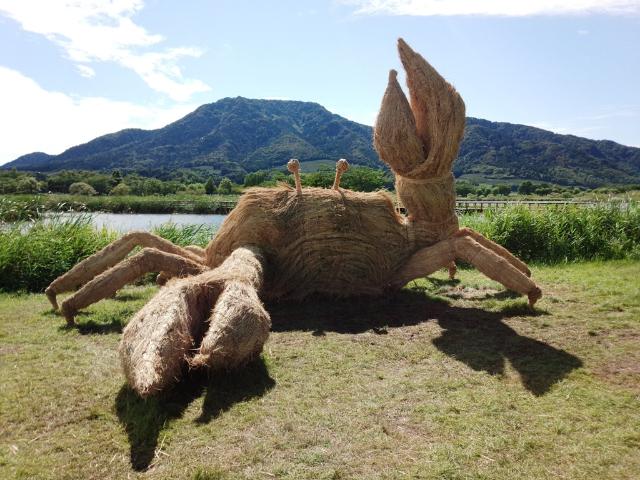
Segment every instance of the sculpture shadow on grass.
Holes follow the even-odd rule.
[[[196,418],[196,423],[206,423],[214,419],[237,403],[261,396],[274,387],[275,382],[270,376],[263,361],[260,357],[238,371],[208,375],[202,371],[185,373],[180,382],[168,391],[147,399],[142,399],[126,385],[121,388],[115,401],[115,408],[120,422],[125,428],[130,446],[130,459],[133,470],[143,471],[149,468],[157,454],[158,442],[162,429],[170,422],[181,417],[192,402],[204,395],[200,417]]]
[[[322,335],[328,331],[347,334],[354,334],[372,330],[377,333],[386,333],[389,329],[435,321],[443,330],[442,335],[431,342],[440,351],[478,371],[484,371],[492,375],[500,375],[504,373],[507,360],[519,372],[523,386],[535,396],[544,395],[556,383],[562,380],[573,370],[582,366],[582,361],[576,356],[535,339],[520,335],[501,320],[515,316],[536,316],[549,314],[540,310],[531,310],[526,304],[509,306],[498,313],[475,308],[452,306],[440,297],[431,297],[423,291],[406,289],[392,296],[369,299],[330,300],[317,298],[297,304],[277,304],[268,306],[272,319],[272,331],[311,331],[315,335]]]
[[[57,330],[64,331],[74,330],[83,335],[104,335],[116,333],[121,333],[124,327],[133,313],[128,311],[124,311],[105,316],[99,316],[93,313],[87,312],[78,312],[75,319],[76,323],[73,325],[64,324],[59,326]],[[53,315],[63,318],[62,314],[54,311]]]

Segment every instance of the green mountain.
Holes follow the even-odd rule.
[[[535,180],[566,185],[575,185],[593,187],[609,184],[640,184],[640,148],[629,147],[607,140],[592,140],[570,135],[561,135],[529,126],[471,118],[467,118],[465,134],[458,158],[454,164],[454,173],[457,177],[488,180],[493,183],[500,181],[508,182],[517,179]]]
[[[40,152],[24,155],[2,167],[23,170],[48,172],[66,169],[101,170],[115,169],[168,179],[177,172],[186,170],[204,175],[227,176],[239,181],[249,172],[283,166],[289,158],[298,158],[305,163],[346,158],[353,164],[380,167],[381,163],[372,147],[372,128],[331,113],[316,103],[294,101],[256,100],[237,97],[203,105],[183,118],[160,129],[154,130],[129,129],[99,137],[85,144],[73,147],[58,155],[50,155]],[[640,183],[640,149],[625,146],[608,141],[596,141],[568,135],[560,135],[532,127],[468,118],[465,136],[454,170],[455,176],[492,182],[528,179],[570,185],[597,186],[605,184]]]

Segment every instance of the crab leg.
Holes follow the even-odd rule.
[[[122,260],[137,246],[152,248],[165,252],[183,257],[197,263],[203,263],[203,255],[175,245],[171,242],[156,235],[147,232],[135,231],[124,235],[101,250],[75,265],[72,269],[55,279],[47,288],[45,292],[54,309],[58,309],[56,295],[79,287],[106,270],[112,267]]]
[[[467,227],[462,227],[456,234],[456,236],[468,236],[472,238],[487,249],[491,250],[499,256],[503,258],[516,268],[529,277],[532,275],[527,265],[502,246],[488,239],[479,233],[472,229]]]
[[[392,288],[400,288],[411,280],[429,275],[438,270],[447,267],[457,258],[467,261],[488,277],[502,284],[507,288],[518,293],[528,296],[530,305],[534,304],[542,295],[541,291],[531,279],[507,260],[492,250],[484,246],[468,235],[462,235],[439,242],[432,246],[424,248],[415,253],[409,260],[394,276],[391,282]]]
[[[69,325],[73,325],[75,316],[78,311],[102,299],[113,296],[120,288],[147,273],[161,271],[169,272],[176,276],[181,276],[195,274],[204,271],[206,267],[199,263],[181,256],[151,248],[145,248],[140,252],[125,260],[94,278],[61,304],[61,310]]]
[[[193,366],[208,366],[214,368],[233,368],[243,364],[260,353],[269,333],[271,321],[258,296],[263,280],[263,257],[256,248],[241,248],[235,250],[231,257],[221,265],[219,274],[225,279],[224,287],[209,317],[209,327],[195,356],[189,363]]]

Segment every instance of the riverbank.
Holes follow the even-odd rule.
[[[113,213],[166,214],[228,214],[235,206],[241,194],[219,195],[190,195],[112,196],[87,196],[64,194],[14,194],[0,196],[0,221],[8,222],[35,218],[43,212],[78,211]],[[457,213],[479,212],[507,208],[513,205],[522,205],[532,208],[543,208],[572,205],[579,206],[609,205],[613,204],[623,208],[638,201],[633,195],[617,196],[581,196],[574,198],[560,198],[508,195],[510,196],[474,198],[457,197],[456,206]]]
[[[39,194],[37,195],[6,195],[0,196],[0,220],[11,221],[32,218],[40,212],[51,211],[78,211],[120,213],[173,213],[196,214],[226,214],[236,205],[239,195],[177,195],[155,196],[84,196],[64,194]]]

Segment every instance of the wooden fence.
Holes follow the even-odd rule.
[[[583,207],[589,207],[597,205],[602,202],[594,201],[556,200],[473,200],[457,199],[455,208],[457,213],[478,213],[491,209],[495,210],[517,205],[532,208],[542,208],[550,206],[567,206],[571,205]],[[237,200],[224,200],[212,205],[212,210],[216,213],[225,214],[230,212],[237,204]],[[178,206],[187,208],[192,204],[187,201],[180,201],[175,203]],[[396,202],[396,208],[399,212],[404,213],[405,209],[400,203]],[[622,204],[619,206],[624,209],[625,205]]]

